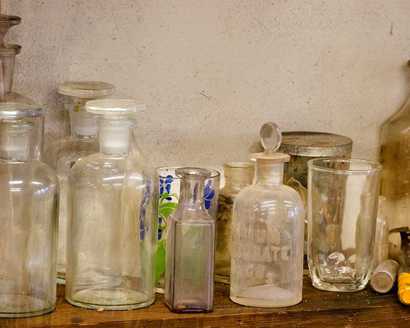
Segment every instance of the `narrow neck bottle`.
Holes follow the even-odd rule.
[[[130,145],[131,129],[131,122],[126,119],[109,119],[104,117],[99,120],[99,136],[100,152],[106,155],[117,156],[127,156],[129,152]]]
[[[234,163],[228,163],[224,165],[225,187],[224,185],[223,192],[226,194],[236,194],[240,192],[243,188],[251,184],[253,180],[254,176],[254,168],[253,164],[244,162],[242,164],[241,162],[237,163],[233,162]]]
[[[258,159],[256,160],[255,181],[256,184],[271,185],[279,185],[283,183],[283,163],[272,163],[270,160]]]
[[[33,125],[30,123],[22,121],[2,121],[0,124],[0,158],[4,160],[13,161],[19,161],[23,162],[33,160],[35,152],[35,144],[34,140],[36,140],[33,133]]]
[[[204,191],[205,177],[197,175],[196,176],[188,174],[185,174],[182,179],[181,184],[181,191],[179,203],[179,207],[181,208],[193,210],[205,210],[204,206],[203,197]]]

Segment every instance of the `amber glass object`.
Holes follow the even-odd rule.
[[[217,215],[216,228],[217,232],[215,262],[215,280],[218,282],[229,283],[230,279],[230,262],[231,226],[233,211],[233,204],[236,197],[242,189],[252,184],[254,173],[254,164],[250,162],[229,162],[224,165],[224,170],[225,184],[219,195],[219,202]]]

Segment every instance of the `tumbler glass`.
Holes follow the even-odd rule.
[[[373,254],[380,182],[381,164],[364,160],[326,159],[309,160],[308,189],[308,262],[313,286],[322,290],[344,292],[351,292],[358,291],[364,288],[369,280],[372,268]]]
[[[156,170],[156,184],[155,195],[156,199],[155,204],[157,207],[156,211],[157,215],[157,243],[155,253],[155,280],[158,293],[164,293],[164,288],[165,269],[166,249],[167,221],[171,214],[173,214],[177,208],[180,195],[181,179],[175,172],[180,167],[161,167]],[[218,198],[220,186],[220,171],[210,168],[206,168],[211,171],[211,176],[205,180],[203,195],[204,206],[210,216],[215,219],[218,207]]]

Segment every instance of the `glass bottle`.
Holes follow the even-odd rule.
[[[279,148],[281,140],[281,134],[275,123],[265,123],[261,129],[261,139],[265,152],[253,155],[256,161],[255,181],[253,185],[246,187],[237,195],[234,204],[232,227],[231,262],[231,274],[230,297],[232,301],[246,306],[269,307],[284,307],[299,303],[302,299],[303,269],[303,253],[304,211],[302,201],[298,193],[290,187],[283,185],[283,163],[289,160],[289,155],[275,152]]]
[[[381,185],[381,193],[386,199],[386,213],[389,221],[388,224],[390,229],[410,226],[410,97],[402,108],[388,119],[381,127],[381,146],[380,161],[383,167]],[[392,251],[398,251],[400,245],[399,235],[395,234],[390,236],[393,244],[397,250]]]
[[[60,283],[65,283],[67,217],[70,215],[68,202],[69,188],[68,179],[69,173],[71,168],[79,158],[98,152],[97,131],[97,123],[95,115],[86,112],[84,107],[87,101],[93,99],[101,98],[112,94],[114,87],[110,84],[103,82],[92,82],[84,81],[82,82],[66,82],[60,85],[58,89],[59,94],[66,95],[67,99],[65,106],[69,113],[71,135],[67,137],[60,139],[50,145],[46,151],[44,157],[46,163],[56,170],[60,186],[59,213],[58,218],[59,222],[57,262],[57,281]]]
[[[21,52],[21,45],[11,44],[6,44],[4,40],[5,36],[10,28],[21,23],[21,18],[17,16],[5,15],[0,14],[0,87],[0,102],[16,102],[28,104],[33,104],[32,100],[26,97],[12,91],[15,61],[15,57]]]
[[[154,240],[154,231],[152,222],[151,195],[152,186],[151,181],[140,168],[140,164],[130,150],[131,131],[134,124],[136,112],[144,109],[145,105],[137,105],[134,100],[120,99],[101,99],[87,102],[86,107],[87,112],[98,115],[100,152],[79,159],[72,168],[69,177],[72,210],[68,221],[67,244],[66,298],[69,303],[81,307],[100,310],[126,310],[148,306],[154,302],[153,256]]]
[[[219,203],[216,224],[216,239],[215,268],[215,280],[218,282],[229,283],[230,279],[230,259],[231,225],[233,210],[233,204],[236,197],[243,188],[252,184],[254,173],[254,167],[253,163],[247,162],[231,162],[224,164],[224,170],[225,184],[219,195]]]
[[[214,258],[215,221],[205,209],[203,197],[205,182],[212,174],[210,170],[199,168],[179,168],[175,173],[181,177],[181,192],[177,210],[170,218],[167,240],[165,288],[165,301],[170,310],[176,312],[208,312],[213,310]]]
[[[39,107],[16,103],[0,103],[0,187],[1,191],[0,204],[0,221],[2,225],[0,232],[0,317],[25,317],[39,315],[50,312],[55,308],[56,298],[56,270],[57,212],[58,190],[57,178],[51,168],[38,160],[39,138],[39,130],[42,126],[42,111]]]

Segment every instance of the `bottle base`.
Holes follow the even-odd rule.
[[[325,291],[338,292],[357,292],[362,290],[366,288],[367,283],[359,282],[361,283],[330,283],[317,279],[312,279],[312,285],[317,289]]]
[[[55,306],[51,306],[41,299],[30,296],[24,295],[2,295],[0,298],[0,318],[21,318],[38,316],[46,314],[55,310]],[[16,312],[16,309],[24,307],[23,308],[28,309],[20,312]],[[31,306],[32,304],[33,310],[28,310],[30,304]]]
[[[66,296],[66,301],[75,306],[88,309],[101,310],[131,310],[146,307],[155,302],[155,295],[149,298],[143,293],[132,290],[121,288],[115,289],[85,289],[74,293],[73,297]]]

